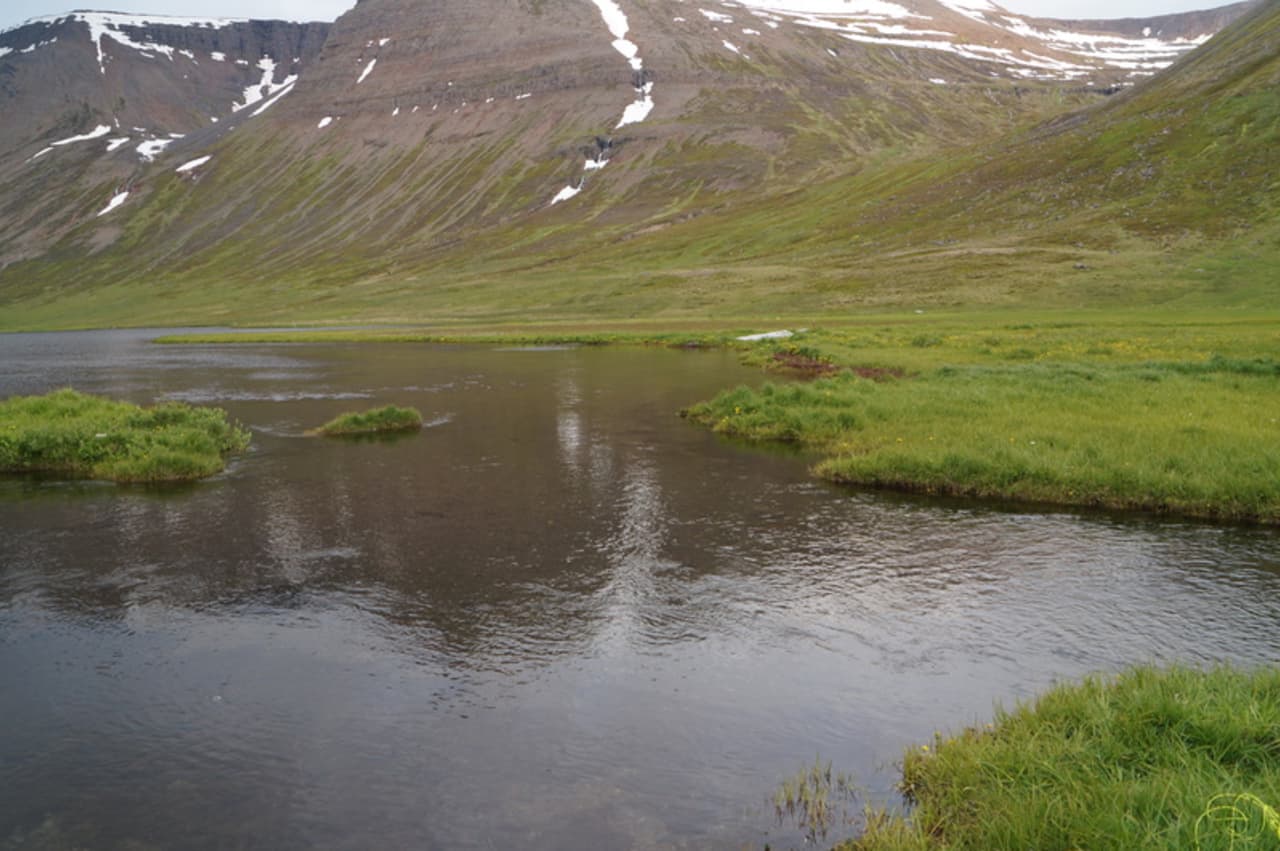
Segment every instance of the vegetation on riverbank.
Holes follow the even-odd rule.
[[[414,408],[403,408],[392,405],[361,412],[348,412],[342,414],[312,432],[322,436],[347,436],[419,430],[422,426],[423,420],[419,411]]]
[[[224,469],[226,456],[249,446],[250,432],[230,423],[222,410],[170,402],[147,408],[63,389],[43,396],[15,397],[0,402],[0,473],[48,472],[122,482],[188,481],[210,476]]]
[[[1241,671],[1228,668],[1159,670],[1143,667],[1112,678],[1096,677],[1051,689],[1033,703],[997,713],[994,723],[961,732],[906,751],[900,788],[913,807],[908,817],[882,811],[871,814],[865,834],[838,847],[843,851],[986,851],[1087,848],[1093,851],[1144,849],[1211,851],[1280,848],[1280,670]]]
[[[720,433],[752,440],[794,442],[822,455],[815,473],[833,481],[914,492],[1149,511],[1196,517],[1280,523],[1280,340],[1272,330],[1250,324],[1131,329],[1068,323],[1045,327],[1021,326],[981,331],[941,327],[913,335],[894,328],[804,335],[802,345],[844,368],[837,376],[809,383],[737,388],[686,410],[687,417]]]

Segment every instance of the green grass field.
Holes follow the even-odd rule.
[[[187,481],[210,476],[224,469],[227,454],[246,449],[251,435],[245,430],[228,422],[223,410],[168,403],[146,408],[63,389],[40,397],[12,397],[0,403],[0,473],[51,472],[75,477],[131,482]]]
[[[1051,689],[1033,703],[997,713],[993,724],[936,737],[934,741],[908,750],[903,759],[901,790],[913,807],[908,817],[881,811],[869,813],[867,832],[839,847],[840,851],[1022,851],[1040,849],[1211,851],[1263,851],[1280,848],[1280,672],[1274,668],[1248,672],[1224,668],[1208,670],[1137,668],[1114,678],[1096,677]]]
[[[808,333],[772,349],[805,353],[841,368],[837,375],[810,383],[775,384],[730,390],[685,412],[691,419],[724,434],[755,440],[793,442],[822,455],[814,471],[829,480],[907,491],[1149,511],[1218,519],[1280,523],[1280,329],[1269,320],[1144,322],[1131,316],[1128,322],[1022,322],[986,327],[949,320]]]

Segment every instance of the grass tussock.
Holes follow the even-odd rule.
[[[994,723],[911,749],[904,756],[901,789],[913,808],[908,818],[885,812],[872,813],[863,836],[839,846],[842,851],[1001,851],[1005,849],[1167,849],[1171,851],[1259,851],[1280,847],[1280,670],[1245,672],[1228,668],[1210,670],[1138,668],[1112,679],[1099,677],[1054,688],[1033,703],[997,713]]]
[[[775,815],[779,824],[794,823],[804,834],[806,841],[811,844],[825,838],[830,830],[852,823],[849,808],[856,796],[857,790],[851,778],[843,773],[834,773],[830,762],[817,757],[812,765],[802,767],[798,772],[782,781],[776,789],[773,796]]]
[[[312,432],[322,436],[348,436],[419,430],[422,426],[423,420],[419,411],[414,408],[402,408],[392,405],[361,412],[350,412],[342,414]]]
[[[64,389],[39,397],[13,397],[0,403],[0,473],[48,472],[123,482],[188,481],[210,476],[224,469],[226,456],[249,446],[250,432],[230,423],[222,410],[170,402],[147,408]]]

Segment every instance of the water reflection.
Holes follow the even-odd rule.
[[[775,838],[765,794],[817,751],[887,795],[897,751],[935,728],[987,717],[993,700],[1027,696],[1055,679],[1146,660],[1266,662],[1280,651],[1280,547],[1271,531],[994,509],[864,494],[817,485],[795,459],[741,451],[679,421],[672,412],[718,388],[758,377],[717,354],[580,350],[498,352],[409,346],[151,350],[138,340],[74,336],[21,341],[23,369],[0,378],[2,394],[70,383],[91,392],[134,387],[141,400],[206,394],[255,430],[255,449],[227,474],[192,487],[151,490],[30,479],[0,481],[0,673],[22,687],[0,690],[1,842],[69,847],[665,847],[734,848]],[[345,408],[348,394],[417,407],[437,426],[393,444],[318,440],[300,434]],[[58,352],[46,374],[30,352]]]

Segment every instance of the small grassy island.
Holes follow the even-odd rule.
[[[227,456],[249,446],[250,432],[229,422],[223,410],[169,402],[148,408],[62,389],[43,396],[13,397],[0,403],[0,473],[52,472],[77,477],[129,482],[191,481],[223,471]]]
[[[1115,678],[1094,678],[1052,689],[1032,704],[998,713],[994,723],[909,750],[904,757],[902,791],[914,808],[909,817],[873,812],[865,835],[838,846],[841,851],[998,851],[1018,849],[1157,849],[1207,851],[1280,848],[1280,679],[1280,670],[1241,671],[1225,667],[1209,670],[1136,668]]]
[[[403,408],[392,405],[361,412],[353,412],[343,413],[310,433],[322,436],[348,436],[421,430],[423,420],[420,412],[414,408]]]

